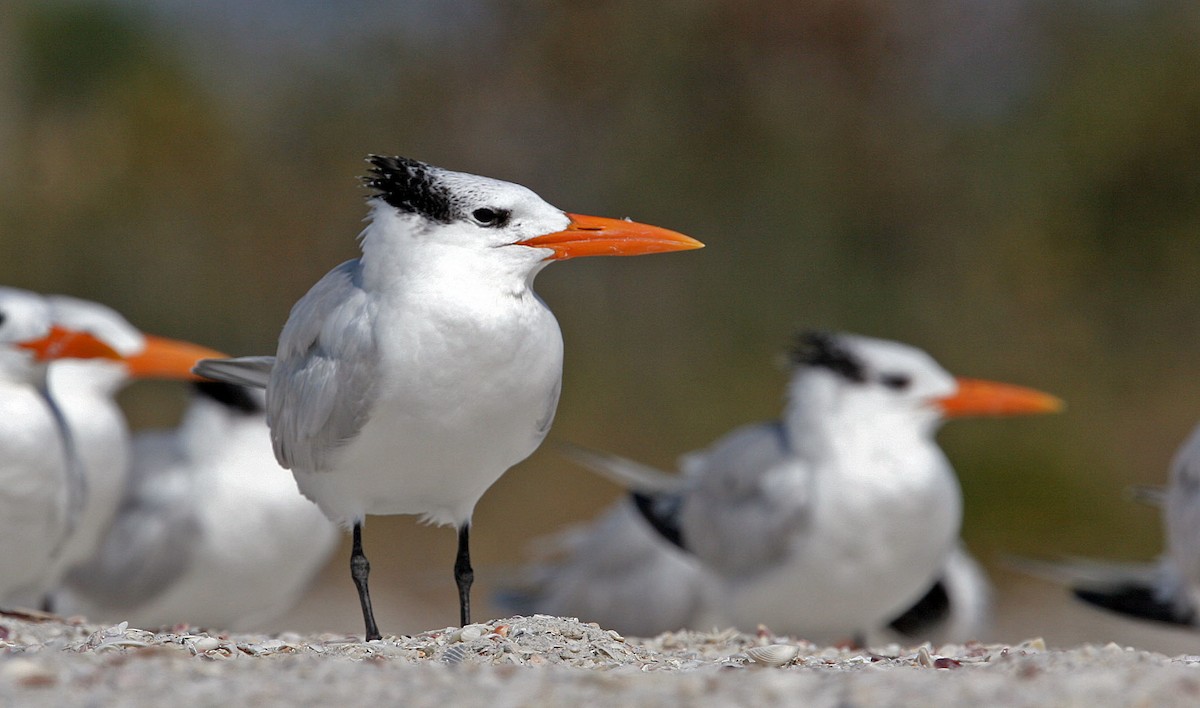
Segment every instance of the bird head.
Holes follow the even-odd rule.
[[[861,422],[900,416],[916,425],[929,426],[948,418],[972,416],[1006,416],[1055,412],[1061,409],[1063,402],[1054,396],[1021,386],[952,376],[924,351],[902,343],[842,333],[810,332],[801,335],[792,353],[795,370],[791,387],[791,408],[808,407],[813,415],[832,414],[845,415]]]
[[[439,168],[409,158],[372,155],[368,159],[371,168],[364,181],[377,205],[376,222],[381,218],[401,219],[407,228],[402,229],[413,242],[436,241],[439,247],[452,246],[473,250],[498,249],[507,257],[521,259],[537,268],[549,261],[588,256],[613,255],[635,255],[701,248],[701,243],[680,233],[631,221],[566,213],[542,200],[535,192],[514,183]],[[392,212],[379,215],[379,208]],[[388,238],[402,238],[389,232]]]

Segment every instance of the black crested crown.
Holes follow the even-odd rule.
[[[822,330],[800,333],[790,355],[794,364],[806,366],[827,368],[848,380],[861,383],[866,381],[866,367],[855,355],[845,348],[837,335]]]
[[[368,175],[362,177],[363,184],[376,192],[370,196],[382,198],[389,205],[402,211],[421,215],[430,220],[441,223],[448,223],[453,220],[454,212],[449,192],[433,173],[431,165],[412,159],[396,156],[369,155],[366,160],[371,166]]]

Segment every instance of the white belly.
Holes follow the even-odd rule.
[[[856,480],[830,474],[827,486],[818,482],[813,520],[797,538],[788,562],[753,578],[733,579],[729,605],[736,626],[752,628],[761,622],[775,631],[794,633],[814,641],[834,641],[884,624],[907,609],[928,589],[958,538],[961,515],[961,499],[957,482],[948,466],[934,465],[924,474],[897,475],[881,486],[879,478]]]
[[[562,340],[556,321],[540,302],[532,300],[518,323],[475,332],[470,338],[450,339],[433,327],[413,326],[392,342],[381,342],[385,378],[366,425],[336,454],[331,472],[295,472],[300,491],[316,502],[330,518],[347,525],[367,514],[416,514],[435,524],[460,524],[468,520],[478,499],[508,468],[529,456],[546,436],[556,407],[562,372]]]

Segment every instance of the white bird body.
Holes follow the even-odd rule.
[[[1164,584],[1173,591],[1164,590],[1161,594],[1172,599],[1179,609],[1187,608],[1194,613],[1200,608],[1200,426],[1198,426],[1176,453],[1171,465],[1169,485],[1164,510],[1164,525],[1167,545],[1163,566]]]
[[[57,325],[48,300],[32,292],[0,287],[0,604],[38,606],[56,579],[58,561],[87,496],[75,451],[67,436],[64,417],[48,394],[47,369],[49,362],[71,356],[118,357],[117,353],[93,338]]]
[[[197,359],[218,353],[184,342],[144,334],[113,309],[99,303],[61,295],[48,295],[45,300],[50,304],[53,321],[74,331],[88,333],[114,350],[121,358],[60,359],[49,365],[48,380],[50,397],[61,412],[83,476],[83,504],[64,547],[57,557],[53,576],[60,577],[72,566],[93,556],[121,501],[129,473],[130,459],[130,435],[125,417],[116,400],[117,393],[136,378],[191,378],[190,368]]]
[[[225,629],[255,629],[293,606],[336,547],[338,533],[317,507],[299,494],[292,476],[276,464],[262,410],[240,409],[196,393],[177,430],[140,432],[133,438],[134,472],[117,518],[94,559],[73,571],[59,600],[61,611],[114,620],[123,619],[148,627],[183,623]]]
[[[286,430],[288,416],[316,417],[312,410],[287,408],[290,397],[276,392],[292,384],[297,368],[310,367],[311,314],[339,301],[341,311],[324,314],[325,327],[353,329],[330,333],[329,342],[374,342],[374,357],[362,360],[370,378],[370,407],[352,443],[315,455],[296,452],[289,457],[301,490],[337,521],[349,525],[369,514],[417,514],[434,523],[459,525],[467,521],[478,499],[505,470],[531,454],[548,432],[557,401],[562,365],[562,339],[553,315],[528,287],[521,272],[498,273],[470,251],[439,264],[437,246],[427,259],[402,260],[394,265],[420,272],[386,276],[355,261],[340,266],[297,303],[282,336],[267,399]],[[275,436],[285,457],[295,449],[286,439]],[[370,235],[364,238],[364,255],[372,253]],[[334,401],[315,402],[319,413]],[[313,430],[326,421],[314,421]]]
[[[833,641],[880,630],[926,595],[956,552],[962,510],[959,483],[933,436],[944,415],[1046,411],[1058,406],[1056,399],[1025,389],[953,378],[922,351],[893,342],[848,335],[813,334],[801,339],[783,420],[738,427],[705,450],[683,456],[673,494],[637,463],[598,453],[575,451],[580,463],[627,482],[641,495],[638,506],[665,538],[676,540],[708,573],[682,574],[678,583],[701,582],[714,586],[701,591],[676,591],[684,598],[704,596],[703,611],[688,614],[687,627],[734,626],[751,630],[759,624],[817,641]],[[594,539],[574,543],[590,555],[571,554],[558,570],[542,568],[539,575],[540,597],[555,597],[562,577],[579,586],[581,569],[606,567],[609,558],[630,556],[631,539],[609,544],[616,531],[607,521],[597,527]],[[1020,393],[1013,404],[967,400],[984,390],[993,395]],[[577,596],[579,606],[560,605],[556,610],[590,620],[594,609]],[[662,630],[660,623],[625,631],[641,634]],[[608,586],[608,576],[597,572],[592,579],[597,586]],[[652,525],[640,524],[637,532],[645,535]],[[626,569],[616,580],[637,575]],[[649,482],[655,494],[640,494]]]
[[[67,459],[61,430],[46,401],[22,374],[14,377],[8,351],[0,352],[0,517],[3,521],[3,531],[0,535],[0,605],[39,606],[43,592],[53,584],[52,565],[57,547],[67,532],[68,496]]]
[[[854,631],[882,626],[917,601],[937,576],[947,555],[957,542],[961,518],[961,492],[952,468],[925,432],[911,425],[879,430],[857,429],[838,438],[816,463],[790,465],[766,474],[780,474],[780,479],[762,479],[764,497],[770,495],[780,512],[778,523],[796,522],[791,533],[780,529],[787,544],[778,548],[778,562],[756,569],[732,558],[721,561],[726,569],[727,598],[718,623],[750,628],[763,623],[778,632],[795,633],[813,641],[838,641]],[[846,420],[827,419],[828,424],[844,424]],[[754,545],[756,540],[742,538],[743,545]],[[802,509],[805,519],[795,516]],[[887,440],[886,449],[877,443]]]
[[[431,522],[459,527],[459,553],[455,567],[462,619],[469,622],[469,588],[472,581],[467,532],[474,505],[500,474],[535,451],[552,423],[561,384],[563,346],[557,321],[531,289],[535,275],[551,260],[587,255],[626,255],[701,247],[698,242],[673,232],[624,221],[566,214],[520,185],[437,168],[406,158],[372,156],[370,223],[361,235],[362,256],[327,273],[294,307],[282,332],[267,384],[268,420],[278,462],[293,471],[299,488],[333,520],[353,528],[352,574],[358,587],[368,638],[378,638],[366,587],[368,566],[361,548],[361,527],[365,514],[415,514]],[[257,358],[200,364],[198,373],[229,381],[252,382],[264,373],[268,362]]]
[[[71,566],[91,556],[94,551],[119,504],[129,468],[129,429],[124,415],[114,397],[131,379],[131,373],[122,361],[102,359],[68,359],[55,362],[49,368],[48,378],[50,395],[62,412],[86,481],[86,496],[81,513],[69,538],[56,563],[55,576],[60,576]],[[78,330],[91,332],[123,356],[132,356],[145,347],[145,337],[118,313],[100,304],[61,296],[48,296],[56,321]]]

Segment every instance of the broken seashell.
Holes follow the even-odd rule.
[[[800,650],[799,646],[784,644],[772,644],[768,645],[753,647],[746,650],[746,655],[754,662],[767,666],[779,667],[789,663],[799,655]]]

